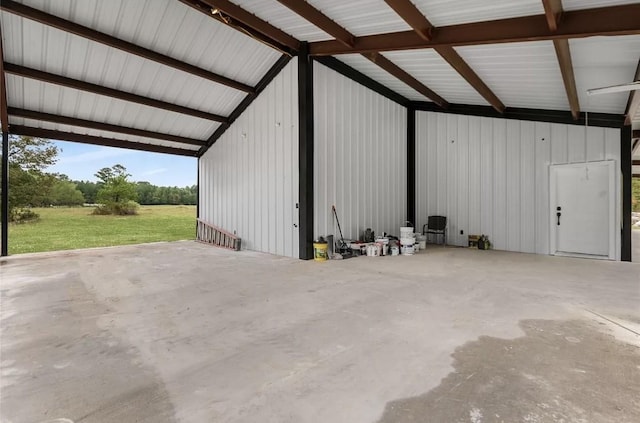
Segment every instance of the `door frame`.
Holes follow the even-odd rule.
[[[619,231],[615,229],[620,227],[619,205],[620,199],[618,176],[616,164],[616,160],[601,160],[597,161],[593,161],[565,164],[555,164],[549,165],[549,201],[550,255],[565,256],[611,260],[619,260],[619,244],[620,236]],[[604,256],[574,253],[557,252],[556,239],[557,241],[556,208],[555,200],[557,193],[556,187],[557,177],[556,169],[569,167],[580,168],[585,166],[601,164],[608,166],[609,178],[609,252],[608,256]]]

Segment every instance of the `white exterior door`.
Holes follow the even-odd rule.
[[[616,259],[615,215],[616,205],[615,164],[612,160],[586,163],[551,166],[550,182],[551,254],[592,257],[597,258]]]

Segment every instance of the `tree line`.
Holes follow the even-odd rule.
[[[137,195],[137,202],[142,205],[196,205],[197,185],[180,188],[176,187],[157,186],[145,181],[134,182],[135,188]],[[100,182],[84,181],[73,181],[77,190],[82,194],[85,203],[93,204],[97,203],[97,194],[102,185]]]
[[[51,141],[39,138],[22,136],[11,136],[9,146],[9,212],[11,221],[17,222],[37,219],[37,215],[31,211],[31,207],[66,206],[80,206],[84,204],[101,204],[97,213],[124,214],[134,214],[138,204],[149,205],[192,205],[196,204],[197,185],[182,188],[155,186],[148,182],[131,182],[125,168],[119,164],[98,170],[95,175],[98,181],[73,181],[66,175],[47,172],[45,170],[56,162],[60,151]]]

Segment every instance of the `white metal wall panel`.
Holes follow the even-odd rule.
[[[581,110],[621,114],[625,112],[628,96],[628,92],[605,94],[591,96],[587,95],[587,89],[626,83],[633,81],[640,56],[640,35],[618,37],[595,37],[569,40],[571,51],[578,94]]]
[[[428,112],[416,112],[416,191],[417,225],[422,228],[429,215],[445,215],[448,219],[447,239],[450,244],[463,246],[467,244],[467,235],[484,233],[490,237],[495,249],[544,254],[549,254],[549,165],[589,161],[614,160],[619,163],[620,158],[619,129],[592,127],[476,117]]]
[[[493,0],[489,1],[483,0],[456,0],[455,2],[450,0],[413,0],[413,2],[418,8],[429,20],[435,27],[466,23],[518,17],[523,16],[543,14],[544,12],[542,2],[538,0]]]
[[[22,3],[49,13],[114,36],[211,71],[254,86],[279,57],[279,53],[258,41],[222,24],[207,16],[176,0],[92,0],[70,1],[23,0]]]
[[[570,110],[555,50],[551,41],[456,47],[456,51],[492,90],[507,107],[518,107],[563,110]]]
[[[315,127],[314,196],[314,237],[338,233],[331,211],[332,204],[337,207],[344,237],[355,239],[367,228],[371,228],[377,233],[386,232],[397,234],[406,217],[406,109],[382,96],[320,64],[314,63],[314,123]]]
[[[299,241],[297,228],[298,216],[296,205],[298,201],[298,138],[297,59],[294,58],[199,161],[200,213],[202,219],[235,233],[242,238],[243,248],[297,258]]]

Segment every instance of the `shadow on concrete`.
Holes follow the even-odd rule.
[[[438,387],[418,397],[397,400],[387,404],[380,423],[427,422],[466,422],[477,423],[500,422],[524,422],[531,423],[554,422],[574,423],[583,422],[640,422],[640,348],[617,340],[597,328],[598,323],[574,320],[570,321],[528,320],[519,324],[527,335],[513,340],[484,337],[459,347],[453,354],[455,371],[442,380]]]

